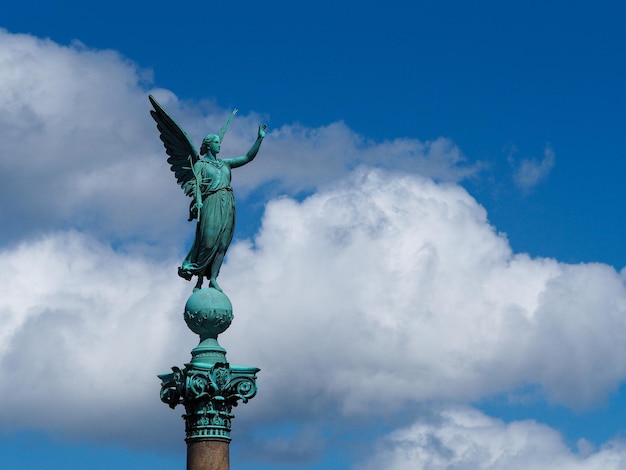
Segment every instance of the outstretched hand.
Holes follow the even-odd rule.
[[[258,137],[260,138],[264,138],[266,134],[267,128],[266,124],[261,124],[259,127],[258,133]]]

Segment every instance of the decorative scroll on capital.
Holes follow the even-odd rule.
[[[173,409],[179,404],[184,404],[186,412],[184,417],[186,424],[186,440],[220,439],[230,441],[231,421],[234,417],[231,410],[241,400],[244,404],[257,393],[256,374],[260,369],[252,367],[231,366],[227,363],[218,362],[208,369],[199,368],[189,364],[182,370],[174,366],[171,373],[158,375],[162,381],[161,388],[161,400]]]

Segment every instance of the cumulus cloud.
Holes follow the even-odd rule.
[[[326,444],[315,425],[316,416],[332,414],[335,421],[400,413],[411,405],[435,402],[468,402],[534,383],[549,401],[580,409],[602,401],[626,377],[624,274],[602,264],[570,265],[513,253],[505,237],[489,225],[485,210],[456,182],[478,171],[448,139],[423,142],[411,138],[372,143],[340,122],[314,129],[288,123],[271,131],[255,163],[235,172],[235,184],[245,193],[272,182],[279,192],[313,194],[304,200],[278,196],[268,203],[258,235],[233,244],[219,282],[234,302],[235,322],[220,339],[233,363],[261,367],[258,397],[237,414],[236,426],[248,427],[252,420],[267,427],[315,423],[293,439],[261,442],[267,455],[291,452],[290,459],[308,458]],[[174,441],[183,433],[179,415],[158,402],[157,374],[186,361],[197,340],[186,328],[179,315],[190,287],[175,274],[191,226],[185,226],[186,202],[166,167],[164,152],[148,113],[149,74],[112,51],[95,51],[77,44],[66,46],[0,30],[0,133],[5,147],[0,162],[0,242],[0,392],[5,398],[0,406],[2,426],[40,429],[145,446]],[[169,90],[153,89],[153,93],[195,140],[219,128],[229,112],[212,103],[183,103]],[[252,113],[233,121],[222,150],[225,156],[246,152],[263,117]]]
[[[446,408],[433,417],[421,420],[409,427],[392,433],[380,446],[379,453],[366,464],[356,467],[364,470],[384,468],[391,470],[419,469],[430,470],[440,469],[471,470],[477,469],[500,470],[529,468],[533,469],[618,470],[626,466],[626,444],[622,441],[612,441],[596,450],[593,445],[583,439],[579,440],[576,453],[567,447],[560,434],[551,428],[533,421],[519,421],[508,423],[486,416],[473,408]]]
[[[441,181],[459,181],[475,174],[482,166],[478,163],[470,165],[458,147],[449,140],[441,138],[428,142],[422,142],[417,139],[401,138],[377,143],[366,139],[349,128],[341,121],[313,129],[297,125],[286,125],[274,130],[263,147],[264,163],[242,169],[242,188],[247,189],[269,181],[275,182],[281,189],[293,192],[316,189],[327,185],[361,165],[373,166],[422,175]]]
[[[609,266],[597,264],[569,265],[512,253],[506,238],[489,225],[484,209],[461,187],[412,176],[373,171],[363,171],[301,202],[286,198],[270,202],[260,232],[253,243],[240,243],[232,248],[222,284],[230,290],[243,320],[227,334],[248,357],[257,357],[275,404],[282,406],[291,399],[279,386],[286,369],[302,392],[324,406],[337,406],[346,413],[368,413],[373,408],[395,412],[405,403],[438,400],[470,401],[530,384],[540,386],[548,400],[579,409],[601,402],[626,376],[626,346],[623,341],[626,298],[622,275]]]
[[[117,243],[133,244],[138,241],[163,246],[183,239],[187,199],[177,187],[165,161],[166,156],[150,114],[147,93],[153,93],[198,144],[206,133],[219,130],[230,111],[210,101],[199,103],[182,102],[171,91],[151,87],[151,74],[114,51],[90,49],[79,43],[63,46],[50,41],[0,30],[0,137],[4,145],[0,163],[0,223],[3,228],[0,241],[4,243],[49,230],[74,228],[115,239]],[[415,139],[402,139],[380,143],[368,142],[341,122],[315,129],[286,124],[272,131],[257,161],[251,167],[237,171],[234,184],[244,194],[272,181],[275,190],[295,193],[313,190],[363,164],[387,166],[448,180],[458,180],[474,173],[478,167],[467,164],[459,149],[444,138],[425,144]],[[225,140],[222,155],[227,157],[245,153],[256,137],[256,127],[265,117],[250,112],[234,121]]]
[[[152,127],[148,119],[143,80],[146,73],[113,51],[91,50],[79,44],[61,46],[49,40],[42,40],[26,35],[14,35],[0,29],[0,124],[3,152],[0,161],[0,179],[2,242],[56,228],[81,227],[103,234],[154,240],[154,234],[162,235],[167,231],[159,218],[159,214],[173,216],[176,206],[167,202],[168,196],[174,192],[158,160],[151,157],[158,148],[149,138]],[[155,193],[154,186],[164,189]]]
[[[131,444],[141,435],[150,436],[141,446],[163,441],[159,428],[150,426],[171,417],[160,413],[157,372],[166,372],[173,360],[186,361],[195,338],[182,322],[182,310],[185,300],[184,283],[175,283],[167,273],[175,269],[172,262],[158,262],[139,256],[128,257],[89,237],[75,232],[50,234],[34,242],[20,244],[12,249],[0,251],[0,376],[0,392],[5,396],[0,411],[2,425],[14,429],[37,429],[83,438],[103,440],[121,440]]]
[[[220,282],[235,306],[234,325],[219,338],[233,363],[261,367],[259,395],[236,423],[252,420],[272,426],[302,423],[331,412],[346,419],[357,416],[390,415],[416,404],[435,402],[468,402],[536,383],[547,400],[575,408],[589,407],[603,400],[626,377],[625,313],[626,297],[622,275],[602,264],[569,265],[512,253],[505,237],[489,225],[484,209],[461,187],[414,176],[362,170],[301,202],[288,198],[275,199],[268,206],[258,236],[232,245]],[[0,411],[4,423],[87,431],[97,417],[110,419],[112,410],[123,409],[127,421],[172,416],[155,399],[157,385],[153,376],[187,360],[195,341],[178,316],[190,287],[175,275],[177,260],[155,261],[140,255],[117,252],[90,237],[71,232],[55,234],[1,252],[2,294],[2,394],[9,395]],[[20,383],[24,393],[8,393],[13,383]],[[47,387],[38,388],[43,376]],[[118,428],[118,440],[126,434]]]

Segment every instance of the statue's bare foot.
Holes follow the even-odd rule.
[[[210,280],[209,287],[211,287],[219,291],[219,292],[223,292],[221,288],[218,284],[215,278],[211,278]]]
[[[198,280],[195,287],[194,287],[193,291],[195,292],[201,289],[203,282],[203,276],[199,275],[201,276],[198,276]]]

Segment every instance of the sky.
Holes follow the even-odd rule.
[[[372,469],[626,469],[626,251],[624,127],[626,123],[626,4],[618,1],[518,1],[222,2],[94,2],[25,0],[0,4],[0,423],[0,452],[7,469],[182,468],[186,462],[182,409],[171,410],[159,401],[159,375],[187,362],[198,338],[186,328],[180,314],[193,286],[176,274],[192,240],[195,226],[187,221],[188,200],[177,185],[149,111],[148,94],[153,94],[198,145],[204,135],[217,131],[235,106],[240,109],[222,144],[222,158],[245,154],[263,121],[269,130],[256,160],[232,173],[238,216],[235,236],[220,275],[220,284],[233,303],[235,321],[220,338],[231,363],[259,367],[257,397],[235,410],[230,450],[233,469]]]

